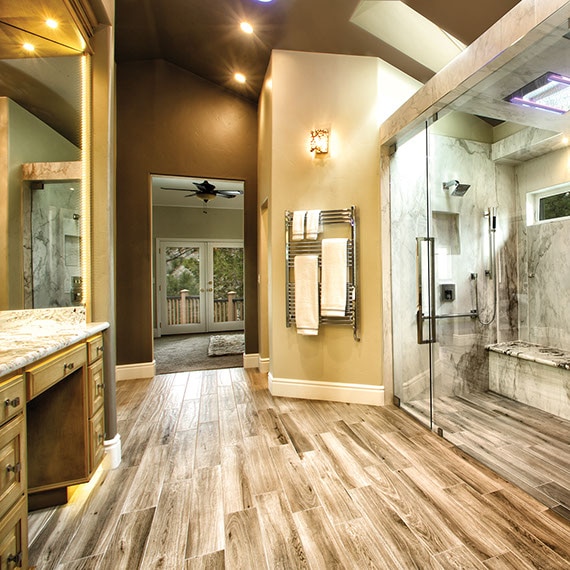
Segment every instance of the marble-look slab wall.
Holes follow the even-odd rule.
[[[30,238],[25,237],[24,243],[30,243],[32,268],[31,274],[33,286],[31,290],[27,288],[28,294],[33,294],[33,308],[63,307],[77,304],[72,297],[73,278],[81,276],[80,247],[81,236],[80,211],[80,192],[77,181],[45,183],[42,189],[32,190],[31,209],[31,222],[30,226]]]
[[[519,270],[520,274],[519,295],[521,300],[520,323],[520,339],[546,346],[556,347],[566,350],[570,349],[570,323],[568,319],[570,308],[569,284],[570,280],[570,263],[568,263],[568,253],[570,249],[570,218],[543,222],[533,225],[527,225],[526,210],[528,193],[570,181],[570,149],[565,148],[528,161],[516,167],[516,178],[518,193]]]

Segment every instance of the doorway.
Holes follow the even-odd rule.
[[[158,326],[161,335],[244,330],[243,268],[244,255],[243,242],[202,242],[186,240],[165,240],[157,239],[157,273],[159,312]]]

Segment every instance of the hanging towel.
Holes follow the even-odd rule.
[[[305,239],[312,240],[316,240],[320,229],[319,225],[320,221],[320,210],[310,210],[307,211],[305,227]]]
[[[295,317],[297,333],[304,335],[317,335],[319,323],[318,312],[318,256],[314,255],[296,255],[294,259],[295,301]]]
[[[346,316],[347,270],[347,238],[327,238],[322,240],[322,266],[321,289],[321,315],[326,316]]]
[[[295,241],[304,240],[305,222],[306,211],[302,211],[293,211],[292,236],[292,240]]]

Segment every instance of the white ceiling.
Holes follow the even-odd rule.
[[[160,187],[175,188],[191,192],[195,190],[194,182],[200,183],[206,180],[215,186],[217,190],[238,190],[245,191],[245,181],[196,177],[164,176],[152,175],[152,200],[153,206],[186,207],[204,209],[204,202],[195,196],[187,197],[186,192],[174,190],[165,190]],[[218,196],[207,204],[207,209],[237,209],[239,210],[244,208],[244,197],[241,195],[233,198],[225,198]]]

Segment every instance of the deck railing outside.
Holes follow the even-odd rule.
[[[168,325],[191,324],[196,324],[200,323],[200,297],[197,295],[189,295],[189,290],[182,290],[178,296],[167,296],[167,315]],[[243,298],[236,298],[236,292],[230,291],[226,298],[214,299],[214,322],[243,321],[243,311],[244,305]]]

